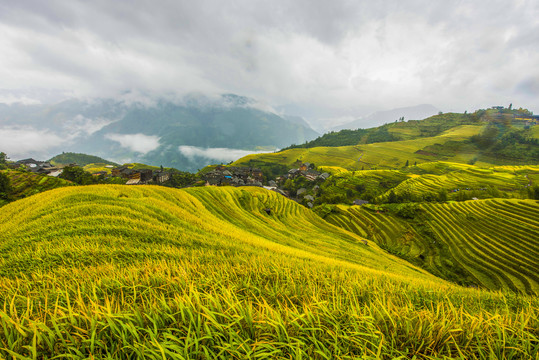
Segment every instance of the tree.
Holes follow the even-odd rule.
[[[163,184],[166,186],[171,187],[180,188],[192,185],[198,180],[198,177],[194,174],[187,172],[178,171],[171,174],[170,178]]]
[[[391,190],[388,197],[388,203],[396,203],[397,201],[398,200],[396,195],[394,191],[392,190]]]
[[[508,108],[510,110],[512,110],[512,104],[511,102]]]
[[[445,189],[441,189],[438,194],[438,199],[440,202],[444,202],[448,201],[448,197],[447,192]]]
[[[530,187],[528,189],[528,196],[530,199],[534,199],[539,200],[539,185],[534,185],[536,186]]]
[[[80,167],[74,166],[68,166],[63,169],[62,174],[58,177],[71,181],[80,185],[89,185],[97,182],[95,178],[89,173]]]
[[[407,160],[405,164],[405,167],[408,167],[409,165],[409,160]]]
[[[0,199],[3,199],[8,200],[12,190],[10,179],[6,174],[2,173],[0,173]]]
[[[0,169],[5,169],[7,165],[7,156],[4,152],[0,152]]]

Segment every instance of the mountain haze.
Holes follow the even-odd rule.
[[[46,157],[65,151],[81,152],[96,155],[118,162],[138,161],[154,165],[172,166],[183,170],[194,171],[211,163],[229,162],[253,152],[270,151],[295,143],[303,143],[319,135],[301,118],[280,116],[270,108],[250,98],[229,94],[211,97],[201,95],[190,95],[175,101],[160,99],[155,100],[119,101],[110,99],[70,100],[53,105],[29,105],[17,104],[0,106],[0,137],[28,139],[22,147],[19,142],[6,142],[4,150],[15,158],[30,157]]]

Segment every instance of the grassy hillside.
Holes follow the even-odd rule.
[[[452,281],[468,285],[475,285],[491,289],[502,289],[539,294],[539,218],[539,200],[493,199],[439,204],[434,203],[410,204],[388,207],[378,207],[338,206],[331,212],[324,215],[327,221],[374,241],[390,251],[410,260],[437,275]]]
[[[297,148],[274,153],[258,154],[249,155],[236,161],[233,165],[239,166],[253,160],[276,163],[291,166],[297,161],[314,163],[315,165],[332,166],[353,170],[380,168],[397,168],[404,167],[407,161],[411,164],[426,162],[431,162],[435,160],[443,160],[467,163],[476,157],[477,149],[465,142],[472,136],[481,133],[484,125],[463,125],[451,129],[433,137],[428,137],[412,140],[375,143],[363,145],[334,147]],[[425,147],[437,144],[455,144],[462,145],[457,153],[440,155],[429,152],[421,151]]]
[[[74,163],[78,164],[79,166],[83,167],[89,164],[95,163],[99,163],[107,165],[117,165],[116,163],[103,159],[97,156],[90,155],[79,153],[65,152],[55,156],[49,160],[52,164],[59,165],[68,165]]]
[[[333,131],[325,134],[314,140],[302,144],[290,146],[286,149],[297,148],[330,147],[340,146],[344,146],[382,142],[406,140],[410,140],[425,137],[431,137],[436,136],[454,127],[462,125],[476,125],[480,123],[481,117],[484,112],[479,111],[473,114],[466,114],[450,113],[433,116],[423,120],[411,120],[404,122],[394,122],[377,127],[365,129]]]
[[[239,159],[235,164],[245,164],[258,161],[270,162],[290,166],[298,161],[308,162],[331,167],[340,167],[350,170],[385,168],[402,168],[407,162],[410,164],[437,161],[448,161],[484,165],[518,165],[537,164],[539,157],[539,127],[527,124],[527,120],[523,120],[518,117],[520,113],[527,110],[479,110],[472,114],[462,114],[452,113],[436,115],[427,119],[397,122],[370,129],[346,130],[326,134],[312,141],[299,145],[293,145],[277,153],[252,155]]]
[[[27,172],[24,172],[12,170],[0,170],[4,174],[8,176],[12,190],[10,194],[11,201],[24,198],[41,192],[61,187],[74,185],[71,182],[61,179],[44,175]]]
[[[538,298],[461,288],[442,281],[382,251],[374,244],[364,245],[360,237],[326,223],[310,211],[276,194],[262,189],[206,188],[179,190],[156,187],[89,186],[54,190],[7,205],[0,214],[0,353],[8,358],[17,355],[32,358],[59,356],[91,358],[234,358],[238,359],[275,358],[388,358],[417,356],[421,358],[461,357],[472,358],[533,358],[538,354],[539,302]]]

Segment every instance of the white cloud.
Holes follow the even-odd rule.
[[[80,114],[79,114],[72,119],[67,121],[63,124],[63,128],[68,131],[75,136],[82,135],[91,135],[96,132],[100,130],[104,127],[114,122],[115,120],[108,119],[102,118],[94,118],[96,119],[87,118]]]
[[[68,139],[59,136],[47,130],[38,130],[32,127],[5,127],[0,129],[0,151],[5,152],[11,159],[19,159],[30,156],[35,157],[41,157],[41,158],[50,156],[49,150],[56,148],[66,143]]]
[[[0,103],[6,104],[9,105],[16,103],[18,103],[26,105],[32,105],[41,104],[41,101],[25,96],[15,96],[10,94],[2,95],[0,93]]]
[[[157,136],[150,136],[142,134],[106,134],[105,138],[118,142],[122,147],[127,148],[133,151],[141,153],[146,153],[150,151],[154,150],[159,147],[159,142],[160,138]]]
[[[192,146],[179,146],[179,151],[185,156],[190,159],[193,159],[197,157],[215,160],[223,162],[228,162],[237,160],[247,155],[257,153],[266,153],[271,151],[251,151],[238,149],[222,148],[204,148]]]

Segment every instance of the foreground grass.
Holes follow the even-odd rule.
[[[444,357],[533,359],[538,353],[539,304],[537,299],[446,287],[424,286],[383,276],[372,277],[357,271],[289,259],[268,260],[268,256],[232,256],[218,253],[213,259],[194,251],[192,261],[146,261],[134,267],[105,266],[76,271],[60,269],[53,275],[37,274],[31,277],[2,281],[1,340],[4,355],[44,358],[62,354],[74,357],[119,358],[137,357],[158,358],[314,358],[323,359],[346,358],[390,358],[399,357],[440,358]]]
[[[0,214],[0,272],[0,355],[16,358],[171,358],[182,359],[247,358],[319,359],[352,358],[479,358],[534,359],[539,351],[539,300],[534,297],[461,288],[442,281],[385,253],[372,244],[365,246],[357,236],[325,223],[308,210],[275,194],[258,189],[194,189],[187,191],[149,187],[92,186],[53,190],[6,206]],[[263,211],[268,206],[273,210],[270,216]]]

